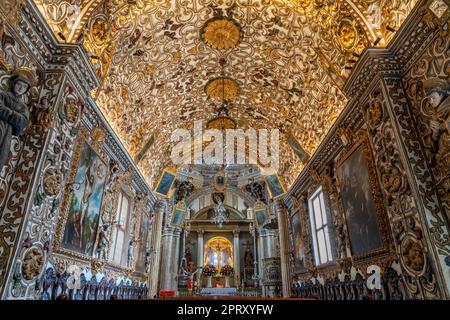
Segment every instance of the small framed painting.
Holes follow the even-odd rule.
[[[169,194],[171,190],[176,177],[175,173],[167,169],[165,169],[162,174],[154,191],[157,195],[167,198],[169,197]]]
[[[255,205],[254,210],[254,214],[255,222],[256,226],[261,228],[268,219],[269,221],[269,216],[267,206],[260,202],[257,202]]]
[[[181,227],[184,221],[184,219],[186,211],[186,206],[181,202],[176,206],[175,205],[174,210],[171,219],[171,224],[174,226]]]
[[[269,175],[265,177],[265,181],[268,189],[270,198],[274,199],[283,196],[286,192],[286,191],[278,175],[274,174],[275,175]]]

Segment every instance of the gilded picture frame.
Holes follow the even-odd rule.
[[[391,239],[388,226],[386,210],[384,204],[373,158],[371,145],[366,131],[358,136],[354,143],[347,147],[341,154],[335,165],[336,175],[336,188],[339,195],[340,203],[339,209],[343,211],[342,215],[347,227],[347,234],[350,243],[352,258],[356,265],[369,259],[373,259],[388,253],[391,251]],[[354,231],[358,229],[358,224],[354,219],[359,215],[366,215],[361,221],[369,219],[365,222],[366,235],[358,237],[363,232]],[[354,160],[361,156],[366,169],[362,168],[356,175],[357,166]],[[353,174],[351,178],[353,182],[348,183],[349,177],[344,175],[343,171],[346,166],[351,166]],[[349,204],[352,200],[359,205],[358,210],[353,210]],[[379,242],[370,237],[377,235],[379,235]],[[367,184],[359,180],[367,178]],[[353,198],[348,198],[347,194],[351,194]],[[360,188],[361,190],[354,190],[351,188]],[[369,243],[365,242],[365,239],[369,239]],[[358,194],[365,194],[365,200],[363,196]],[[366,185],[368,190],[363,190]]]
[[[163,170],[163,171],[154,190],[154,193],[163,198],[170,198],[170,196],[173,190],[172,189],[174,183],[176,179],[176,171],[170,168],[167,168]]]
[[[175,206],[174,206],[171,217],[171,225],[177,227],[182,227],[184,223],[185,218],[187,209],[186,210],[186,205],[181,201]]]
[[[274,175],[269,175],[264,177],[264,180],[268,190],[270,198],[275,200],[280,198],[284,196],[286,192],[286,189],[283,184],[278,174],[272,174]]]
[[[265,222],[269,220],[269,214],[268,207],[263,203],[259,201],[254,205],[254,213],[253,215],[256,227],[261,228],[264,226]]]
[[[74,191],[78,188],[80,184],[77,180],[81,163],[84,156],[82,152],[86,150],[86,146],[91,150],[103,165],[105,170],[105,174],[103,178],[105,184],[109,176],[108,166],[107,165],[108,161],[107,156],[100,150],[101,146],[91,142],[88,137],[89,135],[88,130],[83,126],[79,131],[74,150],[65,188],[62,199],[61,210],[61,214],[56,229],[54,247],[54,252],[63,254],[63,255],[85,261],[93,261],[95,253],[95,244],[97,240],[99,224],[102,218],[103,208],[105,197],[105,185],[103,185],[99,202],[95,228],[93,228],[93,232],[91,244],[91,253],[74,250],[66,245],[65,236],[67,241],[67,232],[69,216],[70,211],[73,206]]]

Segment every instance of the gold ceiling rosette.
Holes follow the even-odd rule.
[[[218,111],[218,116],[214,118],[207,122],[206,127],[208,129],[217,129],[223,131],[229,129],[236,129],[237,125],[236,121],[230,117],[229,117],[228,113],[228,109],[224,106],[222,106]]]
[[[225,17],[214,17],[205,22],[203,26],[200,31],[200,36],[203,41],[207,44],[213,48],[218,49],[232,49],[237,47],[241,39],[242,35],[242,29],[240,24],[235,20],[231,18]]]
[[[210,99],[217,100],[225,100],[229,101],[235,99],[239,92],[239,86],[236,80],[226,77],[220,77],[209,80],[205,86],[205,92]]]
[[[235,120],[227,116],[218,116],[208,121],[207,126],[206,124],[207,129],[217,129],[223,131],[223,130],[232,129],[236,129],[237,125]]]

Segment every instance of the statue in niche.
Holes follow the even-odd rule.
[[[134,259],[133,255],[133,251],[134,247],[133,248],[134,241],[135,240],[131,239],[128,244],[127,261],[127,266],[130,267],[131,267],[132,263]]]
[[[187,247],[185,252],[186,264],[187,265],[186,267],[189,272],[192,272],[193,262],[192,255],[189,247]]]
[[[185,181],[179,182],[181,183],[176,182],[176,193],[175,197],[176,203],[177,203],[187,198],[191,194],[194,189],[194,187],[191,181],[187,180],[189,181]]]
[[[247,247],[244,256],[244,262],[245,268],[253,268],[254,260],[253,254],[250,248],[250,246],[247,242]]]
[[[0,173],[7,160],[9,153],[13,134],[15,136],[20,135],[28,125],[30,117],[28,107],[21,101],[21,97],[25,95],[35,84],[35,76],[31,69],[25,67],[21,67],[14,70],[9,81],[10,85],[9,91],[0,91]]]
[[[97,258],[98,259],[102,259],[106,260],[107,258],[106,254],[107,252],[107,248],[109,243],[108,234],[108,229],[109,225],[107,224],[103,224],[99,231],[98,236],[98,241],[96,250]]]
[[[192,259],[189,263],[186,257],[183,257],[181,261],[180,268],[180,277],[181,275],[183,281],[187,281],[186,284],[190,295],[192,295],[192,292],[195,288],[196,284],[195,277],[198,272],[202,270],[203,269],[199,266],[195,272],[194,270],[193,263]]]
[[[261,183],[256,182],[255,183],[253,178],[251,178],[247,181],[250,182],[245,186],[245,190],[251,194],[253,198],[257,201],[260,200],[260,201],[264,201],[264,193],[263,191],[264,189]]]
[[[335,224],[334,224],[337,231],[337,246],[338,259],[342,259],[345,258],[345,237],[344,224],[339,222],[337,219],[336,220]]]
[[[115,184],[118,178],[119,167],[119,163],[116,161],[112,159],[110,159],[109,166],[110,171],[110,175],[108,181],[106,189],[107,191],[112,192]]]

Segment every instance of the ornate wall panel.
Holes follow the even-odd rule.
[[[448,216],[447,155],[448,139],[445,124],[448,119],[448,73],[449,61],[448,10],[440,10],[440,17],[433,12],[433,1],[419,1],[407,24],[392,41],[388,50],[370,50],[363,55],[345,89],[353,98],[344,110],[336,125],[339,129],[330,132],[322,147],[311,159],[308,170],[300,175],[286,199],[291,210],[299,209],[308,217],[305,196],[320,184],[330,198],[333,219],[337,221],[334,227],[338,259],[335,265],[310,269],[296,274],[298,282],[293,288],[293,294],[300,297],[317,296],[327,299],[356,299],[367,297],[378,299],[388,298],[393,299],[440,299],[448,297],[449,255]],[[348,249],[348,230],[340,227],[342,218],[339,192],[333,189],[335,174],[327,159],[338,156],[342,149],[352,145],[358,130],[369,134],[375,167],[374,173],[380,183],[383,205],[386,209],[393,246],[387,254],[375,255],[365,262],[358,262]],[[381,271],[381,290],[370,290],[367,281],[372,278],[368,268],[374,265]],[[364,115],[362,127],[351,125],[359,122],[360,115]],[[432,89],[440,95],[432,95]],[[304,237],[311,237],[305,232]]]
[[[64,215],[59,215],[67,201],[67,196],[77,187],[71,182],[73,155],[76,151],[76,139],[86,131],[90,132],[91,143],[107,161],[111,160],[110,166],[123,176],[122,182],[127,184],[127,192],[135,198],[131,221],[130,234],[135,239],[141,215],[144,211],[149,215],[155,199],[139,172],[89,96],[89,92],[98,82],[86,55],[77,45],[59,45],[53,35],[46,33],[43,21],[34,5],[16,6],[17,14],[22,19],[11,25],[8,19],[4,19],[4,11],[10,7],[1,7],[0,36],[0,79],[3,90],[11,70],[18,66],[30,66],[39,77],[39,88],[32,90],[26,101],[31,113],[31,124],[23,135],[13,139],[9,160],[0,176],[1,191],[0,196],[0,227],[1,263],[0,285],[2,297],[9,299],[30,299],[47,297],[49,287],[59,287],[50,280],[61,276],[57,283],[64,283],[65,289],[60,287],[52,294],[65,291],[75,275],[76,270],[82,270],[86,276],[105,270],[103,281],[124,279],[118,290],[125,292],[124,285],[133,279],[133,294],[148,292],[142,286],[148,276],[144,273],[134,273],[134,268],[118,267],[98,260],[79,257],[58,250]],[[102,208],[105,221],[115,214],[118,193],[110,192],[104,199],[105,204]],[[117,191],[117,176],[114,181],[109,181],[113,189]],[[136,257],[136,241],[132,250]],[[40,68],[53,70],[41,73]]]
[[[397,254],[396,258],[402,267],[402,275],[408,297],[416,299],[430,299],[443,297],[437,284],[436,270],[432,258],[428,252],[430,248],[423,236],[423,229],[416,202],[412,193],[409,182],[406,178],[407,174],[404,168],[390,116],[386,108],[388,108],[380,88],[373,92],[364,108],[366,112],[366,119],[374,148],[374,156],[388,214]]]

